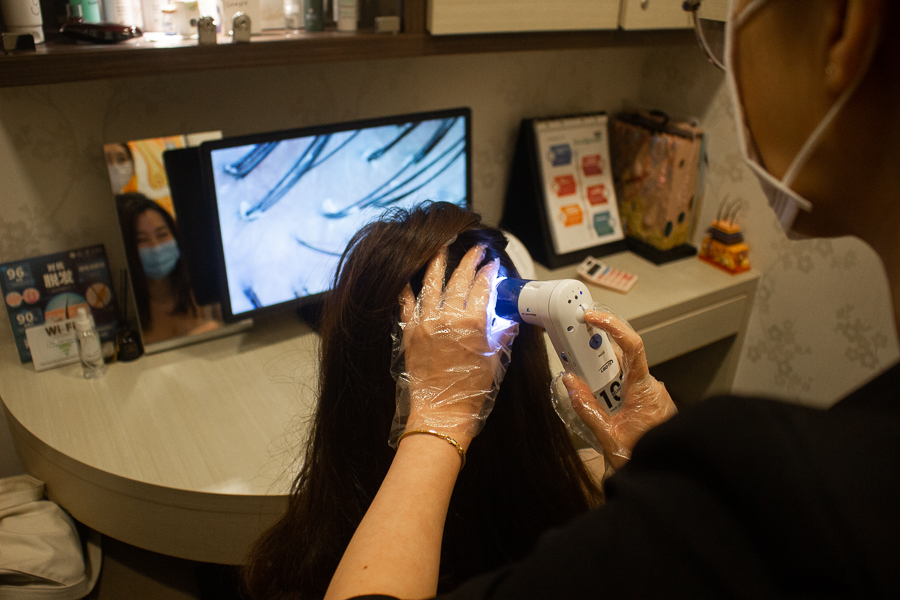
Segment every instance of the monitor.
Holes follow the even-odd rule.
[[[333,283],[336,268],[350,238],[363,226],[395,207],[409,207],[425,201],[445,201],[471,208],[470,109],[462,108],[227,138],[200,144],[200,155],[203,184],[217,225],[214,229],[223,316],[230,323],[266,313],[320,301]]]

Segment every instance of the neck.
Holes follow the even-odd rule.
[[[900,170],[896,167],[900,162],[900,145],[892,142],[865,152],[846,152],[844,160],[847,164],[840,181],[833,180],[834,187],[842,196],[844,226],[848,232],[866,241],[879,255],[884,265],[891,292],[894,312],[895,330],[900,334],[900,248],[898,238],[900,231]]]
[[[862,94],[850,102],[836,121],[831,131],[808,164],[802,184],[813,204],[812,213],[799,215],[797,224],[799,232],[813,237],[856,236],[868,243],[879,255],[885,268],[891,292],[896,332],[900,335],[900,245],[897,238],[900,233],[900,155],[900,119],[892,99],[900,96],[900,84],[894,84],[893,93],[879,94],[865,87],[874,85],[869,81],[861,89]]]
[[[149,299],[154,302],[170,300],[174,297],[174,287],[169,276],[159,280],[155,280],[147,278],[147,287]]]

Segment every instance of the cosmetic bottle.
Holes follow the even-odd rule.
[[[352,32],[357,30],[358,22],[358,5],[357,0],[336,0],[337,12],[337,27],[338,31]]]
[[[69,4],[74,7],[80,7],[81,11],[80,15],[85,23],[98,23],[102,22],[102,14],[100,4],[98,0],[71,0]]]
[[[323,0],[304,0],[304,27],[306,31],[323,31],[324,27]]]
[[[6,26],[5,31],[15,34],[25,35],[32,34],[35,44],[44,43],[44,39],[42,15],[39,3],[20,0],[0,0],[0,15]],[[0,57],[4,50],[0,49]]]
[[[303,29],[303,25],[304,18],[302,13],[303,5],[303,0],[284,0],[285,32],[288,35],[297,35]]]
[[[106,371],[106,366],[103,359],[101,339],[94,325],[93,318],[84,307],[79,307],[75,321],[76,333],[84,378],[91,379],[102,377]]]

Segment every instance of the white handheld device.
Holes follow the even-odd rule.
[[[593,303],[590,293],[582,282],[572,279],[544,281],[534,281],[511,278],[497,280],[496,287],[497,297],[495,311],[497,316],[513,321],[541,326],[547,332],[556,351],[566,369],[572,371],[589,386],[601,409],[611,415],[617,413],[623,404],[619,396],[623,372],[605,331],[594,328],[585,322],[584,313]]]

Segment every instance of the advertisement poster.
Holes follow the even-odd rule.
[[[613,182],[608,137],[608,117],[604,114],[536,121],[534,125],[542,183],[553,244],[557,254],[564,254],[624,239]]]
[[[118,311],[114,296],[106,254],[102,244],[89,247],[6,263],[0,265],[0,285],[21,361],[28,362],[32,358],[26,334],[28,328],[67,320],[75,317],[79,307],[84,307],[92,314],[97,330],[103,341],[115,340],[118,323]]]

